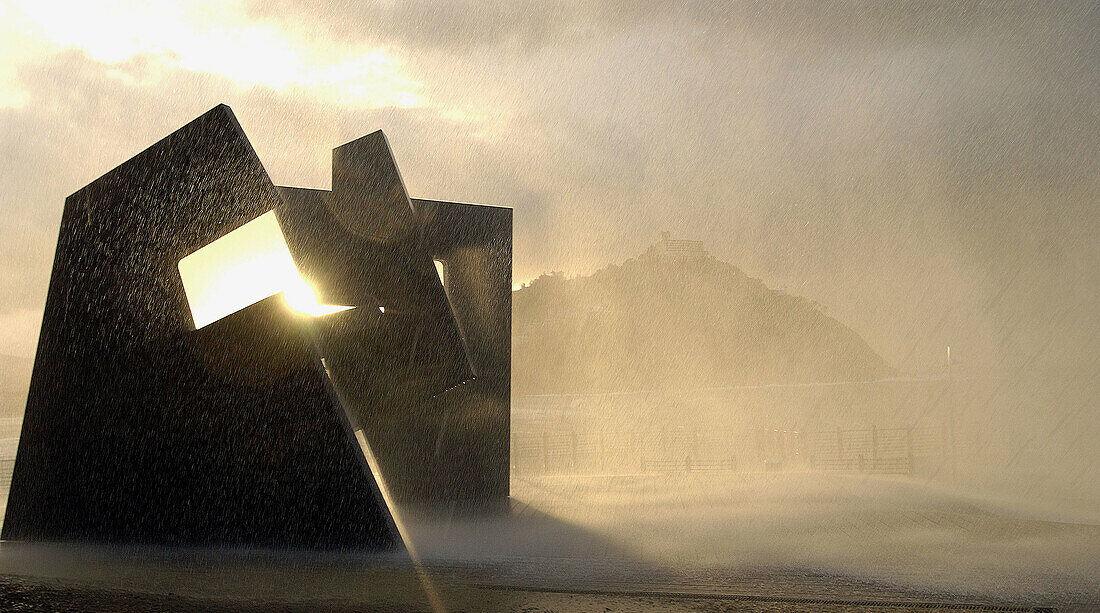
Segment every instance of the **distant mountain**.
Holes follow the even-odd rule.
[[[640,256],[585,277],[569,279],[558,273],[541,276],[513,294],[513,389],[519,394],[672,389],[775,383],[873,380],[895,372],[857,333],[825,314],[816,302],[767,288],[764,283],[707,254],[699,242],[670,240],[667,236]]]
[[[8,355],[0,354],[0,418],[9,417],[21,417],[24,411],[33,363],[33,359]]]

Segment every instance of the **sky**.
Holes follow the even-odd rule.
[[[817,301],[905,373],[941,368],[948,344],[959,367],[1006,376],[1038,371],[1077,381],[1082,401],[1094,408],[1098,360],[1100,285],[1100,133],[1100,10],[1095,3],[712,2],[678,5],[662,2],[328,2],[304,0],[221,0],[72,3],[49,0],[0,0],[0,353],[32,356],[65,197],[218,103],[230,104],[276,184],[328,188],[331,148],[379,128],[387,132],[411,196],[502,205],[515,208],[515,281],[522,282],[549,270],[581,275],[639,254],[663,232],[704,241],[708,250],[769,284]]]

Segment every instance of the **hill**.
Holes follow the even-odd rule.
[[[738,268],[708,255],[696,241],[672,241],[667,236],[639,257],[603,269],[589,276],[570,279],[559,273],[543,275],[513,293],[513,388],[517,394],[603,392],[800,382],[862,381],[891,376],[895,371],[855,332],[827,315],[816,302],[767,288],[761,280],[749,277]]]

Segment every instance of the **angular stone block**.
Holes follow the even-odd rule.
[[[245,223],[281,206],[280,198],[228,107],[219,106],[67,198],[3,530],[7,540],[80,541],[201,546],[388,549],[400,546],[393,522],[316,350],[312,321],[293,315],[276,295],[195,331],[178,268],[181,259]]]

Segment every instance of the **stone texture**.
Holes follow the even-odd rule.
[[[395,528],[317,353],[310,322],[291,315],[276,295],[196,332],[176,265],[181,258],[282,203],[228,107],[220,105],[69,197],[66,202],[3,532],[3,539],[212,546],[391,549],[399,546]]]

